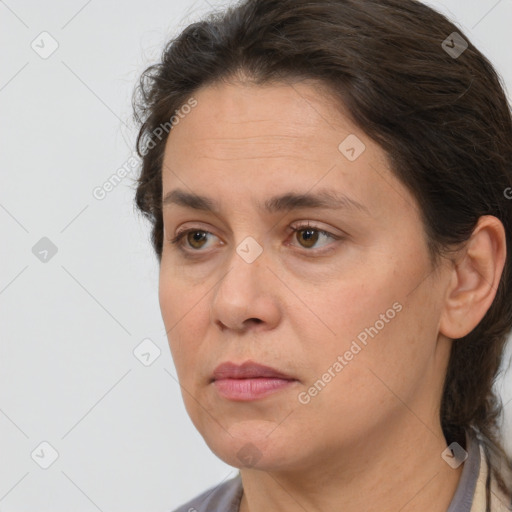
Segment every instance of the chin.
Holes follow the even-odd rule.
[[[201,434],[211,451],[228,465],[241,469],[250,468],[261,470],[270,470],[283,469],[288,465],[293,464],[296,455],[304,453],[290,442],[292,437],[287,434],[285,429],[270,422],[259,420],[237,422],[237,423],[224,430],[217,424],[214,435],[211,431],[206,435]],[[276,431],[281,428],[280,436]]]

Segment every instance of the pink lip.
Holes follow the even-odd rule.
[[[298,380],[273,368],[250,361],[246,361],[241,366],[230,362],[222,363],[214,370],[212,380],[218,392],[224,397],[231,400],[242,401],[248,401],[262,398],[292,385],[292,384]]]
[[[249,401],[262,398],[290,386],[296,382],[295,380],[288,380],[276,378],[252,378],[248,379],[225,379],[215,380],[214,384],[218,392],[226,399],[237,401]]]
[[[259,364],[249,360],[240,365],[230,362],[223,363],[216,367],[213,373],[213,380],[226,379],[239,379],[262,378],[262,377],[295,380],[294,378],[271,367]]]

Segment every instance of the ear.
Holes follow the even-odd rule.
[[[471,236],[455,259],[451,273],[451,279],[446,292],[444,308],[441,315],[439,328],[440,333],[451,339],[458,339],[470,333],[479,323],[490,307],[495,297],[506,259],[506,237],[504,227],[500,220],[493,216],[486,215],[479,218]]]

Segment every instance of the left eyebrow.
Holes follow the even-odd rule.
[[[257,206],[268,213],[287,212],[300,209],[311,208],[344,209],[355,210],[371,215],[369,209],[364,205],[344,194],[338,194],[329,189],[322,189],[314,193],[299,193],[289,192],[284,194],[271,197],[263,203],[257,201]],[[209,197],[192,193],[179,189],[174,189],[165,195],[162,201],[162,206],[174,204],[187,208],[220,214],[220,206],[219,202]]]

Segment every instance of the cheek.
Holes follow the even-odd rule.
[[[184,279],[178,279],[173,273],[162,267],[159,282],[159,301],[162,317],[166,331],[172,357],[176,368],[179,373],[181,368],[193,363],[198,356],[198,348],[205,335],[204,330],[209,318],[207,307],[209,298],[204,294],[208,291],[199,286],[193,286]]]
[[[359,314],[358,321],[349,323],[347,330],[353,335],[341,336],[336,347],[331,347],[331,360],[327,367],[333,363],[338,355],[342,355],[345,361],[343,370],[331,391],[337,394],[334,402],[340,404],[340,395],[344,406],[351,410],[358,410],[357,404],[365,403],[369,408],[357,413],[364,414],[384,407],[401,408],[401,403],[396,396],[409,404],[428,375],[429,367],[433,365],[436,345],[436,329],[437,321],[435,304],[429,301],[428,291],[418,290],[418,295],[402,293],[387,295],[385,299],[375,297],[374,304],[366,304],[366,309]],[[393,302],[394,296],[399,299]]]
[[[318,378],[337,361],[338,356],[345,356],[343,365],[360,368],[362,373],[351,376],[358,381],[375,380],[368,371],[367,367],[384,372],[388,379],[414,378],[414,369],[424,364],[433,348],[432,342],[435,341],[436,311],[431,289],[424,291],[425,282],[412,294],[424,274],[419,267],[407,268],[406,264],[391,266],[384,263],[367,267],[362,272],[356,272],[340,281],[335,281],[315,293],[315,300],[310,302],[311,308],[319,317],[310,320],[296,316],[296,322],[303,326],[302,333],[309,333],[306,337],[321,344],[323,350],[314,350],[309,353],[315,375],[310,377]]]
[[[173,325],[178,323],[181,319],[185,320],[189,315],[193,315],[196,305],[199,306],[201,301],[206,299],[205,295],[208,290],[201,281],[189,278],[183,266],[177,264],[170,258],[162,259],[159,277],[159,301],[162,314],[164,320]]]
[[[402,403],[397,397],[408,403],[421,380],[426,365],[427,357],[423,351],[409,341],[408,334],[404,330],[409,324],[405,307],[383,326],[379,323],[375,326],[374,314],[368,316],[373,320],[368,322],[362,320],[362,329],[359,321],[346,326],[346,332],[356,332],[354,336],[340,334],[334,343],[330,343],[324,350],[315,350],[310,352],[312,371],[304,389],[309,396],[302,395],[302,399],[310,398],[310,403],[303,406],[306,417],[316,422],[318,417],[324,415],[326,410],[330,410],[328,435],[332,435],[335,440],[339,434],[339,423],[341,418],[344,430],[349,438],[357,439],[363,429],[371,430],[375,426],[403,409]],[[382,308],[376,307],[375,312],[380,313]],[[337,324],[341,333],[344,326]]]
[[[333,281],[327,286],[317,292],[315,310],[333,332],[327,333],[334,344],[342,348],[343,344],[355,338],[376,323],[379,331],[384,330],[398,315],[396,310],[400,309],[399,305],[392,305],[403,300],[399,289],[389,281],[389,278],[376,272],[372,273],[366,269],[362,272],[355,272],[339,281]],[[380,316],[384,315],[384,325]]]

